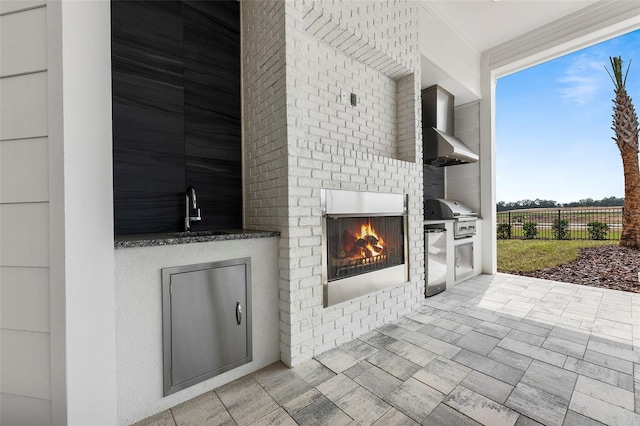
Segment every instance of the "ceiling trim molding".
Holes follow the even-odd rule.
[[[549,60],[628,32],[640,28],[640,8],[636,0],[609,0],[597,3],[580,10],[483,52],[484,59],[491,70],[499,70],[498,76],[505,75]]]

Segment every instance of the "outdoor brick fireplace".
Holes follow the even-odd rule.
[[[242,2],[246,39],[243,45],[244,98],[250,100],[244,113],[245,171],[245,228],[279,230],[279,321],[281,360],[292,367],[416,309],[424,297],[423,175],[420,115],[420,55],[417,42],[417,4],[413,2],[344,2],[303,0],[294,2]],[[367,193],[382,197],[364,201],[367,210],[332,210],[330,198],[342,194],[351,199]],[[392,208],[385,207],[386,199],[391,199]],[[335,236],[327,241],[327,231]]]
[[[322,248],[323,280],[323,306],[327,307],[342,302],[407,281],[408,277],[407,262],[407,215],[406,196],[402,194],[388,194],[367,192],[323,190],[321,199],[323,215]]]

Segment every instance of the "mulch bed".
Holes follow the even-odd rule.
[[[520,275],[557,281],[579,284],[588,286],[640,293],[640,250],[633,249],[616,246],[599,246],[582,249],[579,257],[574,261],[558,266],[531,272],[516,271],[510,273]]]

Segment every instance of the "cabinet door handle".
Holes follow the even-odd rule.
[[[236,303],[236,320],[238,325],[240,325],[242,322],[242,308],[241,303],[242,302],[238,301]]]

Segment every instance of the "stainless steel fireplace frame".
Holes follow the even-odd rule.
[[[323,307],[327,307],[350,300],[358,297],[403,283],[408,281],[409,256],[408,249],[408,216],[407,212],[408,198],[406,194],[397,194],[339,190],[321,189],[322,228],[322,272],[323,294]],[[332,218],[379,217],[385,216],[398,216],[403,218],[404,258],[403,264],[329,282],[328,277],[327,232],[327,220]]]

